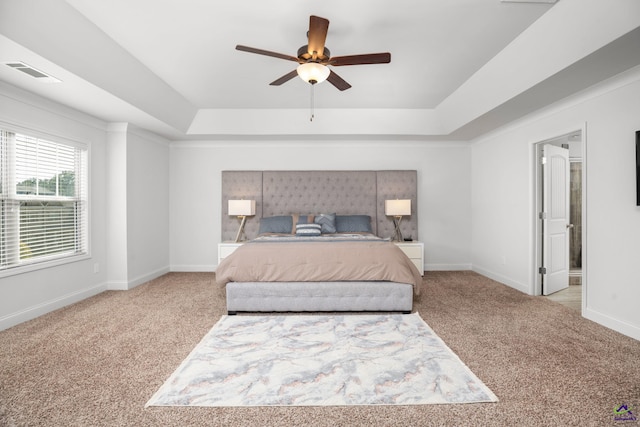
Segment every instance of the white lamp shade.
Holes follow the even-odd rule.
[[[228,214],[235,216],[250,216],[255,215],[255,200],[228,200]]]
[[[321,64],[313,62],[309,62],[299,65],[297,68],[297,72],[300,78],[304,81],[312,84],[324,82],[327,79],[330,73],[329,68]]]
[[[411,216],[411,199],[396,199],[394,200],[385,200],[385,215],[392,216]]]

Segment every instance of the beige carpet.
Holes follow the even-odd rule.
[[[214,275],[205,273],[172,273],[129,291],[108,292],[0,333],[0,425],[105,426],[213,425],[236,426],[323,426],[364,425],[407,426],[439,425],[598,426],[614,424],[614,408],[626,403],[640,410],[640,343],[582,318],[572,310],[540,297],[530,297],[471,272],[435,272],[426,274],[422,294],[413,307],[460,358],[500,399],[499,403],[485,404],[406,406],[203,408],[143,407],[149,399],[225,311],[223,294],[214,283]]]

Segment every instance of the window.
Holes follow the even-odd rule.
[[[0,272],[18,267],[87,254],[88,239],[87,214],[87,151],[85,147],[49,141],[0,129]]]

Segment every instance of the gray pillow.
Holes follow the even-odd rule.
[[[371,217],[368,215],[337,215],[335,218],[336,231],[339,233],[344,232],[365,232],[372,233],[371,221]]]
[[[293,221],[291,216],[275,216],[271,217],[260,218],[260,225],[258,234],[269,233],[292,234],[293,226]]]
[[[322,214],[315,216],[314,222],[321,225],[321,229],[323,234],[329,234],[336,233],[336,227],[335,223],[336,219],[336,213],[330,214]]]

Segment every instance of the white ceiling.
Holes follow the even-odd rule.
[[[329,85],[317,86],[317,107],[364,108],[433,108],[547,10],[551,5],[533,4],[508,4],[493,0],[400,1],[370,0],[291,1],[287,0],[218,2],[209,0],[169,1],[145,0],[68,0],[70,4],[198,108],[308,108],[308,85],[298,78],[280,87],[268,86],[270,82],[294,69],[296,64],[284,60],[245,53],[234,49],[236,43],[296,56],[299,47],[307,44],[306,34],[311,13],[329,19],[330,25],[326,43],[334,56],[379,52],[392,52],[392,62],[388,65],[368,65],[333,68],[354,87],[343,93]]]
[[[0,62],[21,60],[60,79],[62,83],[47,85],[0,64],[0,80],[41,95],[109,121],[127,121],[174,139],[212,136],[389,134],[423,137],[447,137],[487,114],[514,109],[508,106],[536,85],[552,84],[566,70],[591,56],[640,25],[627,17],[626,27],[590,39],[574,33],[588,24],[588,18],[570,14],[581,3],[597,3],[590,0],[560,0],[558,4],[502,2],[498,0],[381,0],[323,1],[249,0],[241,2],[222,2],[207,0],[0,0]],[[296,56],[297,49],[306,43],[306,32],[311,14],[331,20],[326,43],[334,56],[391,51],[391,64],[334,67],[334,71],[354,87],[341,93],[327,82],[315,86],[315,114],[322,123],[309,130],[310,86],[297,78],[277,87],[267,84],[294,69],[296,63],[234,50],[236,43]],[[526,66],[507,57],[512,44],[534,39],[547,44],[544,34],[554,31],[553,25],[570,33],[563,43],[582,43],[561,58],[548,60],[551,68],[495,102],[488,102],[498,91],[487,93],[487,105],[461,118],[455,105],[463,102],[460,94],[484,83],[479,76],[502,58],[515,69]],[[633,61],[597,73],[598,80],[640,63],[636,57]],[[572,30],[574,24],[558,25],[564,15],[587,20]],[[580,90],[597,78],[591,73],[569,92]],[[392,118],[404,126],[376,124],[379,116]],[[545,46],[530,46],[532,56],[544,54]],[[473,136],[484,129],[480,127],[461,136]],[[495,75],[508,72],[503,65]],[[476,93],[473,104],[481,104]],[[339,124],[341,118],[352,123]]]

